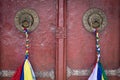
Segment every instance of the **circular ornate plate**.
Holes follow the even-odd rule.
[[[104,13],[101,9],[93,8],[91,9],[90,9],[87,11],[86,12],[83,17],[83,24],[86,30],[91,31],[89,32],[94,32],[95,28],[98,28],[98,31],[102,31],[106,26],[107,25],[107,21],[106,17]]]
[[[36,12],[32,9],[23,9],[21,10],[16,13],[15,20],[15,25],[17,28],[19,30],[23,32],[23,30],[24,32],[23,27],[26,27],[30,33],[32,31],[38,26],[39,20],[39,18]]]

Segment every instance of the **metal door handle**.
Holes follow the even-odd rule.
[[[98,28],[98,31],[102,31],[106,26],[107,25],[107,21],[106,17],[104,13],[101,9],[93,8],[91,9],[90,9],[87,11],[85,13],[83,17],[83,24],[86,30],[91,31],[89,32],[94,32],[94,29],[97,28]]]
[[[18,11],[15,17],[15,24],[18,30],[22,31],[23,32],[24,32],[23,27],[25,28],[26,27],[29,32],[33,31],[38,25],[39,21],[39,18],[37,14],[34,10],[30,9],[23,9],[19,11]]]

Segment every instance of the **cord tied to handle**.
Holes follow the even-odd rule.
[[[97,58],[97,62],[101,61],[100,60],[100,55],[101,57],[100,50],[100,45],[99,41],[100,41],[98,29],[97,31],[97,28],[95,28],[95,36],[96,42],[96,46]]]
[[[25,54],[25,58],[28,59],[29,55],[29,35],[28,31],[26,27],[23,27],[24,32],[26,40],[25,38],[25,45],[26,49]]]

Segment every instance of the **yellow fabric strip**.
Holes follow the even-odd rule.
[[[24,65],[24,80],[33,80],[31,71],[28,59],[26,59]]]
[[[103,74],[102,76],[102,80],[104,80]]]

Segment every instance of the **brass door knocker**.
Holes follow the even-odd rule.
[[[25,31],[22,29],[26,27],[29,32],[33,31],[38,25],[39,21],[39,18],[37,14],[34,10],[30,9],[23,9],[19,11],[18,11],[15,17],[15,25],[17,28],[18,29],[23,32]]]
[[[106,17],[104,13],[101,9],[93,8],[91,9],[90,9],[87,11],[86,12],[83,17],[83,24],[86,30],[91,31],[89,32],[94,32],[95,28],[98,28],[98,31],[102,31],[106,26],[107,25],[107,21]]]

